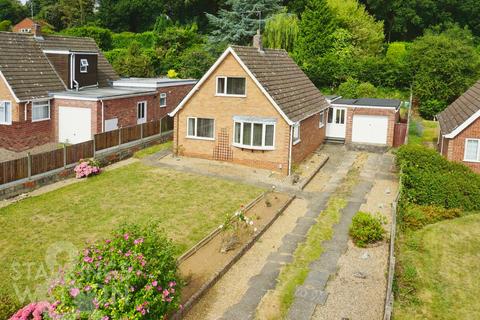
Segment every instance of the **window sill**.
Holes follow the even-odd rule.
[[[463,162],[474,163],[480,163],[480,160],[470,160],[464,159]]]
[[[168,106],[166,105],[160,105],[160,108],[166,108]]]
[[[186,136],[187,139],[200,140],[211,141],[215,141],[215,138],[201,137],[190,136]]]
[[[271,151],[275,150],[275,147],[271,147],[265,146],[267,147],[259,146],[254,146],[244,145],[235,143],[231,144],[235,147],[243,149],[253,150],[266,151]]]
[[[217,97],[223,97],[240,98],[246,98],[247,96],[246,94],[244,95],[227,94],[218,94],[218,93],[214,95]]]
[[[295,141],[294,140],[293,145],[296,145],[302,141],[300,139]]]
[[[5,123],[7,122],[4,123],[0,122],[0,125],[12,125],[11,121],[10,123]]]
[[[37,122],[48,121],[52,119],[50,118],[46,118],[42,119],[38,119],[34,120],[32,118],[31,122],[33,123]]]
[[[319,128],[320,129],[325,127],[324,123],[323,125],[320,125]]]

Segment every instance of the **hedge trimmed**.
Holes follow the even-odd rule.
[[[465,165],[448,161],[434,150],[419,146],[406,145],[401,147],[397,153],[397,163],[402,169],[402,175],[404,191],[403,195],[408,202],[419,205],[430,205],[439,206],[448,209],[457,208],[467,211],[475,211],[480,210],[480,175],[473,172]]]

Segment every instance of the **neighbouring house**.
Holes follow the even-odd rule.
[[[164,118],[168,119],[167,112],[174,109],[178,103],[196,83],[191,80],[179,82],[178,89],[174,80],[166,87],[145,85],[146,80],[137,79],[137,83],[132,79],[126,80],[131,85],[112,85],[117,81],[122,82],[102,53],[93,39],[87,38],[42,35],[38,26],[33,35],[18,33],[0,32],[0,120],[0,148],[16,151],[23,151],[43,144],[59,142],[78,143],[92,139],[93,135],[102,132]],[[155,83],[162,83],[157,78]]]
[[[401,100],[364,98],[356,99],[344,99],[338,96],[328,96],[327,98],[331,105],[328,114],[326,129],[326,135],[327,139],[346,143],[347,144],[367,144],[392,147],[394,143],[395,126],[400,121],[400,112]]]
[[[12,27],[12,31],[18,33],[26,33],[30,34],[34,33],[35,25],[39,25],[41,27],[47,27],[53,30],[53,26],[52,26],[45,21],[43,20],[31,20],[33,19],[27,17]]]
[[[441,154],[449,160],[463,163],[468,166],[473,170],[480,173],[480,80],[437,116],[440,128],[438,143],[438,148]]]
[[[284,50],[262,49],[261,44],[261,37],[256,35],[253,47],[232,46],[227,49],[178,106],[170,115],[174,117],[174,148],[176,153],[185,156],[227,161],[280,172],[286,175],[291,173],[292,165],[300,162],[319,147],[324,142],[326,113],[329,105],[325,98]]]

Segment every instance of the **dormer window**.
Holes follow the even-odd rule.
[[[231,96],[244,97],[246,94],[246,79],[242,77],[217,77],[216,96]]]
[[[80,62],[80,72],[83,73],[88,73],[88,68],[89,64],[87,59],[81,59]]]

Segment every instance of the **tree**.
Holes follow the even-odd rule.
[[[328,5],[331,9],[332,12],[339,27],[346,29],[350,32],[352,44],[358,55],[374,55],[381,52],[384,39],[383,26],[383,22],[377,21],[366,11],[365,6],[361,4],[356,0],[327,0]]]
[[[41,1],[35,0],[33,3],[35,11],[38,12],[37,18],[43,19],[56,28],[54,29],[60,30],[72,27],[85,25],[87,21],[93,19],[94,0],[72,0],[74,1],[67,0],[53,1],[45,0]],[[28,5],[31,5],[31,1]]]
[[[227,42],[244,45],[250,43],[257,30],[263,28],[266,18],[273,14],[278,12],[281,8],[280,4],[281,0],[227,0],[226,4],[232,8],[229,10],[221,9],[217,16],[210,14],[206,14],[208,20],[212,29],[211,36],[211,40],[218,42]]]
[[[420,100],[420,111],[422,116],[430,119],[452,102],[477,80],[480,74],[480,58],[474,47],[466,39],[450,37],[449,32],[437,34],[428,31],[425,35],[414,41],[412,47],[410,55],[410,71],[414,75],[413,82],[414,95]]]
[[[9,31],[11,30],[12,22],[9,20],[4,20],[0,22],[0,31]]]
[[[17,0],[0,0],[0,21],[6,20],[10,20],[14,23],[17,23],[28,15],[28,9],[24,6]]]
[[[112,33],[110,30],[98,27],[90,26],[85,26],[83,27],[76,27],[68,29],[63,30],[62,33],[66,35],[81,37],[89,37],[94,39],[101,50],[106,51],[110,50],[112,47]]]
[[[333,34],[336,28],[333,15],[325,0],[309,0],[305,9],[302,15],[299,27],[299,33],[295,53],[296,57],[301,61],[306,62],[320,56],[324,55],[332,46]]]
[[[263,39],[263,43],[266,47],[271,48],[284,49],[289,52],[293,52],[295,43],[297,41],[299,29],[298,25],[299,21],[297,16],[293,14],[290,14],[284,11],[284,12],[274,15],[266,21],[265,29]]]
[[[127,50],[123,49],[115,49],[112,54],[107,54],[107,57],[112,64],[116,72],[125,77],[152,77],[156,75],[155,63],[154,59],[157,59],[157,55],[153,52],[142,49],[139,43],[134,41]]]

